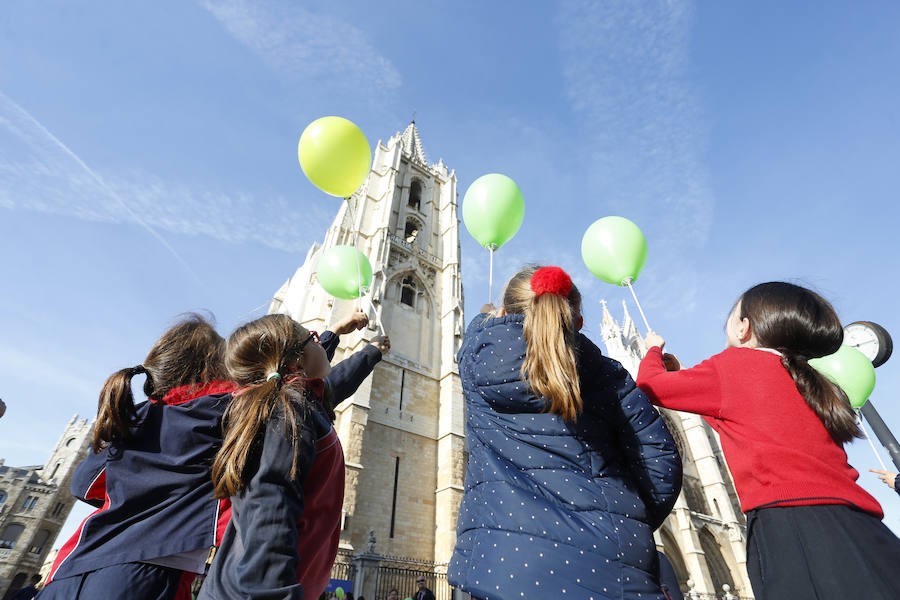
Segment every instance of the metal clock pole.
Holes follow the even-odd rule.
[[[876,323],[869,321],[856,321],[844,327],[844,334],[845,343],[859,350],[870,359],[874,367],[878,367],[885,363],[891,356],[893,348],[892,338],[885,328]],[[888,452],[894,465],[900,470],[900,445],[877,411],[870,398],[862,407],[860,411],[874,432],[877,438]]]
[[[885,423],[870,400],[866,402],[860,410],[866,420],[881,443],[888,452],[894,465],[900,470],[900,444]]]

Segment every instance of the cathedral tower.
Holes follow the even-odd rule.
[[[363,551],[373,529],[381,553],[443,563],[448,562],[454,548],[457,513],[463,490],[465,468],[464,403],[455,357],[463,332],[463,313],[456,175],[440,161],[429,165],[414,121],[404,131],[376,145],[372,167],[364,186],[343,202],[322,243],[312,246],[303,265],[275,294],[269,311],[288,314],[308,328],[320,331],[354,309],[355,302],[331,298],[316,282],[316,263],[323,250],[339,244],[356,245],[372,262],[373,278],[371,293],[362,302],[371,319],[369,329],[343,336],[335,360],[357,350],[377,333],[381,325],[391,338],[392,349],[354,395],[336,408],[336,427],[344,449],[346,482],[341,546],[346,550]]]

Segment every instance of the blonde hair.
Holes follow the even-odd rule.
[[[567,298],[553,292],[536,295],[531,288],[531,279],[540,266],[528,266],[516,273],[506,284],[503,297],[503,307],[507,314],[523,314],[525,318],[523,327],[526,344],[526,356],[521,370],[523,379],[527,381],[535,394],[549,400],[548,411],[558,415],[567,421],[573,421],[582,410],[582,400],[575,352],[576,322],[580,310],[581,296],[574,284]]]
[[[278,412],[284,415],[286,436],[292,440],[295,449],[290,476],[296,479],[298,434],[297,409],[301,409],[301,415],[308,414],[309,406],[303,398],[300,380],[294,376],[284,381],[302,355],[301,344],[309,337],[309,332],[288,316],[278,314],[261,317],[236,329],[228,339],[225,355],[225,366],[231,379],[241,387],[235,392],[224,419],[223,443],[214,461],[211,474],[215,486],[215,498],[224,498],[237,494],[245,487],[252,473],[246,472],[251,451],[257,449],[268,422]],[[277,378],[268,376],[277,372]]]

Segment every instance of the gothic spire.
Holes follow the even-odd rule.
[[[413,119],[401,135],[401,139],[402,149],[404,153],[408,154],[413,161],[418,162],[424,165],[427,165],[426,157],[418,131]]]

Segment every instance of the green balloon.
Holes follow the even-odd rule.
[[[338,599],[342,599],[345,598],[345,592],[343,588],[339,586],[335,589],[335,595]]]
[[[874,388],[876,379],[875,370],[869,359],[858,350],[849,346],[843,345],[833,354],[819,358],[809,359],[809,364],[843,389],[854,408],[860,408],[866,403]]]
[[[329,248],[321,253],[317,266],[317,274],[320,285],[331,295],[343,299],[353,299],[360,296],[360,287],[367,289],[372,283],[372,268],[368,258],[353,246],[340,245]]]
[[[522,223],[525,209],[523,197],[520,189],[512,179],[502,174],[488,174],[480,177],[471,184],[465,194],[462,208],[463,220],[470,234],[485,248],[499,248],[515,235]]]
[[[608,216],[595,221],[586,231],[583,237],[581,247],[583,260],[590,271],[601,280],[614,285],[625,285],[636,280],[646,262],[648,249],[646,239],[638,226],[626,218],[615,216]]]
[[[318,119],[309,124],[303,132],[298,145],[298,158],[303,171],[313,184],[330,195],[341,197],[349,197],[363,184],[370,170],[372,158],[370,146],[363,132],[352,122],[341,117],[327,116]]]

